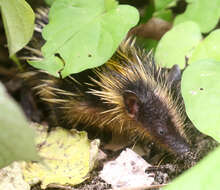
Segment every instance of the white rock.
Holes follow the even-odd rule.
[[[104,166],[99,176],[105,181],[109,184],[111,184],[113,188],[122,188],[146,186],[151,186],[154,181],[154,177],[151,176],[155,175],[151,173],[149,174],[145,173],[146,169],[151,166],[151,165],[147,163],[144,159],[130,149],[127,148],[126,150],[122,152],[116,160],[107,162]]]

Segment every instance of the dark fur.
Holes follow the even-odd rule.
[[[43,101],[47,102],[53,115],[53,119],[57,125],[64,125],[70,128],[74,127],[80,123],[86,126],[96,126],[100,128],[106,128],[119,133],[127,133],[132,136],[136,136],[142,139],[148,138],[171,153],[176,154],[182,157],[186,157],[191,153],[190,144],[185,131],[185,115],[181,97],[179,96],[177,87],[181,77],[181,72],[175,65],[169,74],[167,69],[163,69],[154,63],[152,54],[148,54],[135,48],[133,41],[129,40],[125,40],[111,59],[104,65],[95,69],[90,69],[63,79],[59,79],[40,72],[36,72],[33,81],[39,81],[39,75],[41,78],[40,83],[35,88],[37,93]]]

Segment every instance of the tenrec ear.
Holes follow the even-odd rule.
[[[166,87],[170,88],[177,82],[181,80],[181,70],[179,66],[178,65],[174,65],[169,72],[167,78],[168,84],[167,84],[168,86]]]
[[[125,107],[129,115],[132,119],[137,119],[138,114],[140,106],[140,102],[137,96],[134,92],[127,90],[126,90],[123,95]]]

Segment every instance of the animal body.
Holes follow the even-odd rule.
[[[107,63],[97,68],[87,70],[80,73],[69,76],[63,79],[57,78],[44,73],[41,74],[41,79],[36,79],[41,82],[33,88],[43,101],[47,103],[56,117],[58,123],[64,123],[69,127],[75,127],[78,123],[88,126],[95,126],[101,128],[107,128],[118,133],[125,133],[130,136],[137,137],[142,140],[149,139],[156,144],[171,153],[184,157],[191,153],[190,142],[186,134],[185,124],[186,118],[181,97],[175,84],[179,84],[181,73],[176,65],[170,71],[163,69],[155,63],[152,54],[136,48],[133,41],[128,39],[123,41],[117,51]]]

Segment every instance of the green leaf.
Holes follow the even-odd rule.
[[[0,0],[0,5],[2,16],[3,21],[7,39],[9,51],[10,56],[11,56],[21,49],[28,43],[32,36],[34,28],[34,14],[31,8],[25,1],[26,0]]]
[[[187,0],[188,4],[189,3],[184,13],[180,15],[175,18],[174,25],[187,21],[191,21],[189,20],[196,22],[199,26],[201,30],[201,32],[206,33],[213,29],[217,24],[219,20],[220,14],[220,1],[218,0],[211,0],[213,1],[207,0]]]
[[[150,1],[148,5],[146,7],[144,11],[144,13],[140,19],[139,25],[140,24],[145,23],[150,19],[151,19],[155,10],[154,6],[153,1]]]
[[[185,57],[190,55],[191,52],[195,46],[199,43],[202,38],[202,36],[199,28],[197,24],[189,21],[178,25],[174,27],[163,36],[160,41],[157,47],[155,54],[155,58],[156,62],[166,67],[172,68],[171,67],[175,64],[179,64],[180,68],[184,68],[185,66]]]
[[[172,11],[168,8],[175,6],[177,2],[177,0],[154,0],[155,10],[155,11],[153,15],[155,17],[160,18],[169,22],[171,22],[173,20],[173,16]]]
[[[220,148],[218,148],[213,152],[211,153],[195,166],[189,170],[184,173],[179,177],[171,183],[171,184],[164,188],[166,190],[186,190],[190,189],[195,190],[199,190],[218,189],[219,185],[219,180],[220,160]]]
[[[57,77],[61,76],[59,74],[61,71],[64,65],[63,61],[56,56],[52,55],[52,56],[46,58],[42,61],[28,61],[29,64],[38,69],[42,69],[47,71],[50,74],[56,77]]]
[[[183,74],[182,81],[182,93],[184,100],[187,114],[195,126],[202,132],[213,137],[218,141],[220,141],[220,110],[220,62],[215,61],[205,59],[207,60],[202,60],[194,62],[187,67]]]
[[[192,55],[190,59],[189,58],[189,63],[190,63],[203,59],[209,59],[207,58],[213,59],[220,62],[220,29],[218,29],[209,34],[195,49],[192,53]]]
[[[55,0],[45,0],[45,1],[50,7],[54,2]]]
[[[129,29],[137,23],[139,18],[139,13],[135,8],[127,5],[117,5],[115,1],[112,0],[106,4],[106,0],[97,0],[93,1],[83,0],[58,0],[53,3],[49,15],[49,23],[43,30],[43,37],[47,42],[42,48],[42,52],[45,58],[46,59],[54,55],[59,55],[66,64],[61,72],[63,78],[70,74],[79,72],[89,68],[97,67],[105,63],[113,54],[127,33]],[[46,63],[42,60],[42,67]]]
[[[24,115],[17,105],[7,94],[5,89],[0,82],[0,131],[1,129],[0,136],[0,168],[9,164],[16,160],[38,160],[38,158],[35,147],[34,138],[35,134],[33,129],[30,128],[28,123]]]
[[[173,16],[172,11],[168,9],[169,10],[162,10],[158,11],[153,14],[154,17],[160,18],[168,22],[171,22],[173,20]]]
[[[145,38],[137,37],[136,42],[139,46],[145,48],[147,52],[154,50],[152,51],[154,51],[158,43],[158,41],[156,40],[151,39],[147,38]]]
[[[117,8],[118,4],[118,2],[114,0],[104,0],[106,11],[109,11],[113,9]]]
[[[176,5],[177,1],[178,0],[154,0],[155,6],[155,10],[158,11],[159,10],[168,8]]]

